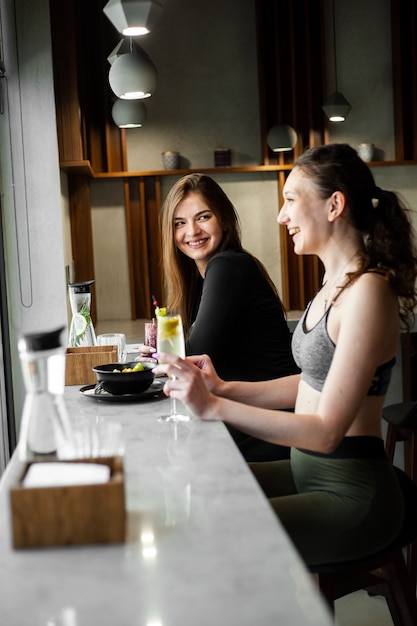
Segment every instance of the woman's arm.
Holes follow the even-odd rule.
[[[208,355],[187,356],[187,361],[194,363],[199,368],[205,383],[206,388],[217,396],[244,403],[253,406],[275,409],[283,409],[294,408],[300,378],[299,374],[288,376],[273,380],[256,382],[224,381],[218,376]]]
[[[204,280],[202,293],[197,315],[186,343],[186,354],[201,354],[209,352],[215,362],[223,357],[227,348],[230,333],[234,326],[234,321],[239,312],[244,293],[244,272],[239,259],[225,253],[215,255],[209,262]]]
[[[221,382],[222,390],[228,397],[219,397],[208,389],[204,372],[207,367],[206,357],[195,357],[183,360],[176,356],[164,353],[160,355],[165,364],[156,367],[155,372],[169,374],[174,378],[166,382],[164,389],[165,393],[182,401],[194,417],[204,420],[224,421],[248,434],[272,443],[279,443],[283,445],[298,445],[294,442],[305,440],[300,433],[300,422],[310,423],[309,429],[316,430],[319,418],[313,415],[298,416],[297,424],[293,421],[294,414],[285,411],[273,410],[243,403],[242,399],[253,403],[256,397],[262,407],[266,406],[265,396],[276,408],[280,403],[278,390],[281,390],[283,399],[282,408],[289,402],[290,394],[284,396],[284,389],[291,389],[294,397],[294,390],[298,385],[298,376],[292,376],[271,381],[251,383],[241,382]],[[229,399],[232,396],[239,398],[240,402]],[[285,386],[285,380],[291,384]]]
[[[367,398],[367,392],[377,367],[391,358],[395,353],[399,330],[397,302],[388,285],[380,278],[368,274],[362,277],[344,293],[332,311],[333,325],[337,333],[335,354],[322,392],[316,391],[303,382],[298,383],[298,376],[257,383],[224,382],[215,377],[205,357],[195,357],[184,361],[174,356],[162,355],[170,365],[157,367],[163,371],[176,375],[176,379],[166,383],[166,393],[183,401],[196,417],[207,420],[221,420],[253,436],[270,442],[328,453],[334,450],[351,427],[355,424],[355,434],[375,434],[379,431],[380,414],[383,398]],[[294,397],[298,386],[295,414],[277,410],[271,410],[271,406],[283,408],[284,401]]]

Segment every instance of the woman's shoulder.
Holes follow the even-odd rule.
[[[248,266],[252,266],[256,267],[256,263],[255,259],[251,254],[246,251],[242,249],[226,249],[226,250],[216,253],[210,260],[207,266],[207,269],[210,265],[219,264],[231,264],[241,266],[243,265]]]
[[[398,316],[398,299],[390,283],[388,276],[384,272],[368,271],[360,275],[348,289],[341,300],[342,306],[342,310],[345,311],[348,317],[355,312],[354,318],[362,323],[371,319],[385,320],[386,324],[390,318],[397,320]]]
[[[352,288],[357,291],[373,289],[383,295],[385,293],[393,292],[390,281],[389,272],[386,268],[372,268],[362,273],[353,283]]]

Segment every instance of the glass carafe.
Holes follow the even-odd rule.
[[[68,347],[84,347],[97,345],[95,330],[91,318],[91,294],[90,287],[94,280],[90,280],[82,282],[72,283],[68,284],[70,302],[72,313],[72,319],[69,334]]]
[[[30,460],[44,458],[72,458],[75,452],[73,434],[63,397],[65,382],[65,348],[62,341],[63,327],[53,331],[26,335],[18,341],[18,347],[26,393],[21,422],[19,442],[19,455],[22,460]]]

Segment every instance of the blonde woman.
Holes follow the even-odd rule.
[[[207,353],[224,380],[241,380],[252,381],[272,379],[298,371],[291,355],[289,330],[286,322],[284,310],[276,289],[265,268],[258,259],[242,248],[239,219],[233,204],[218,184],[211,178],[202,174],[190,174],[180,179],[171,189],[162,208],[161,221],[164,277],[166,282],[167,306],[182,315],[186,336],[186,355]],[[246,460],[267,460],[288,456],[288,449],[257,440],[231,428],[232,434]]]

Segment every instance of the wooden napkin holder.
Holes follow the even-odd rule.
[[[96,374],[91,369],[98,365],[116,362],[118,361],[118,350],[117,346],[95,346],[93,347],[67,348],[66,352],[66,362],[65,385],[69,386],[74,385],[84,385],[93,384],[97,382]]]
[[[25,464],[17,485],[10,489],[11,519],[14,549],[89,544],[120,543],[125,541],[126,531],[126,516],[124,494],[124,474],[122,457],[99,458],[77,459],[65,462],[76,462],[104,464],[111,468],[110,479],[107,483],[100,484],[31,488],[25,488],[22,482],[31,462]]]

